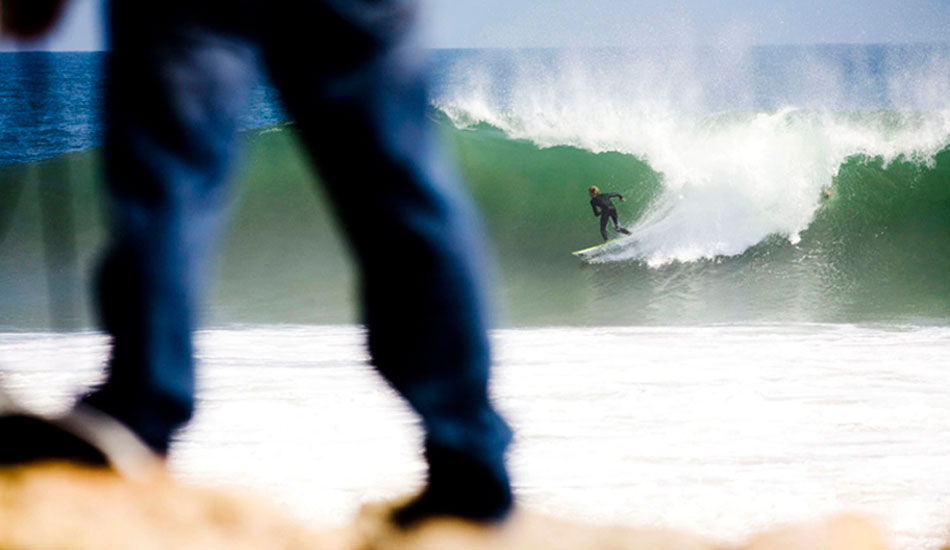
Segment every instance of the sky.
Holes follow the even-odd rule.
[[[423,36],[430,47],[570,47],[705,44],[727,41],[749,44],[890,43],[950,42],[950,0],[627,0],[423,0]],[[73,0],[70,8],[55,34],[46,40],[20,48],[70,51],[104,49],[101,0]],[[0,49],[13,50],[12,44],[0,41]]]
[[[456,43],[479,46],[634,46],[689,41],[700,44],[713,43],[725,40],[739,40],[752,44],[878,43],[950,42],[950,0],[664,0],[648,1],[626,0],[430,0],[429,36],[435,44],[441,46]]]

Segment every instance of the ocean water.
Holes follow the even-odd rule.
[[[681,527],[731,541],[767,525],[847,510],[869,513],[892,531],[896,549],[936,548],[950,537],[950,405],[950,63],[950,47],[924,46],[723,47],[675,50],[446,50],[433,53],[432,116],[485,218],[486,231],[496,251],[497,363],[494,391],[519,433],[511,455],[518,497],[531,508],[598,521]],[[237,170],[230,228],[221,245],[216,282],[199,339],[202,393],[198,416],[176,443],[172,468],[190,478],[251,485],[316,521],[343,522],[364,501],[410,492],[422,479],[417,429],[409,412],[368,367],[354,301],[352,262],[273,90],[261,81],[242,123],[245,154]],[[0,228],[0,377],[25,400],[43,409],[63,406],[76,390],[97,381],[108,345],[92,328],[88,280],[103,238],[98,191],[102,54],[0,54]],[[624,195],[619,219],[634,235],[586,263],[569,254],[601,240],[585,191],[590,184]]]
[[[664,325],[730,322],[860,322],[945,323],[950,310],[950,48],[938,46],[830,46],[672,52],[616,50],[436,51],[431,113],[482,211],[499,260],[498,285],[502,325]],[[4,288],[0,326],[90,326],[92,317],[82,296],[102,237],[96,148],[102,133],[94,108],[100,102],[102,54],[3,54],[0,67],[8,84],[0,94],[0,239],[0,283]],[[296,145],[273,90],[263,82],[257,86],[243,121],[246,154],[237,170],[231,229],[224,239],[217,285],[207,317],[213,323],[357,323],[350,297],[338,289],[352,287],[351,264],[315,178]],[[625,195],[619,219],[635,236],[583,265],[566,253],[599,243],[598,220],[591,213],[586,190],[590,184]],[[46,270],[49,259],[64,258],[61,248],[76,258]]]

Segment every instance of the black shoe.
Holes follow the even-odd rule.
[[[0,441],[4,442],[0,448],[0,465],[18,465],[36,462],[55,460],[75,462],[93,466],[108,466],[108,461],[104,453],[80,437],[55,423],[23,412],[0,416]]]
[[[426,489],[409,503],[391,512],[391,519],[398,527],[407,528],[423,520],[435,517],[455,517],[483,523],[495,523],[506,519],[513,505],[513,497],[507,474],[502,460],[486,462],[455,451],[428,447],[426,453],[429,464],[429,478]]]
[[[163,458],[152,452],[134,433],[112,417],[85,405],[76,405],[69,413],[56,417],[46,417],[18,409],[0,415],[0,465],[6,466],[23,465],[47,461],[66,461],[95,467],[108,467],[127,477],[141,477],[162,469],[164,464]]]
[[[408,528],[428,519],[440,517],[454,517],[485,524],[500,523],[508,517],[513,505],[513,499],[510,491],[497,493],[488,499],[486,494],[469,497],[458,491],[446,492],[429,485],[424,492],[406,504],[394,510],[391,514],[391,521],[400,528]]]

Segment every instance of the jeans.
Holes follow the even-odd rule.
[[[237,150],[237,118],[258,65],[269,73],[325,186],[357,260],[363,318],[369,333],[369,348],[375,367],[420,415],[426,435],[427,456],[439,456],[442,449],[478,462],[507,483],[503,454],[512,434],[488,398],[490,360],[484,271],[487,260],[478,221],[425,116],[427,93],[423,61],[413,39],[414,4],[398,0],[230,1],[172,0],[158,3],[114,2],[109,11],[112,45],[107,82],[105,164],[110,216],[110,240],[96,280],[100,320],[113,341],[106,382],[84,400],[129,425],[157,452],[166,452],[174,432],[191,418],[195,401],[192,334],[205,293],[206,275],[226,209],[229,175]]]

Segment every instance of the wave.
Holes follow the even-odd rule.
[[[836,322],[941,320],[950,315],[950,151],[942,151],[926,161],[853,157],[843,163],[831,184],[832,198],[818,202],[811,221],[793,246],[785,235],[770,235],[737,255],[651,265],[642,258],[583,265],[568,253],[599,241],[598,224],[587,203],[586,187],[592,183],[624,193],[620,221],[634,225],[657,209],[666,193],[664,175],[633,155],[560,146],[541,148],[525,140],[514,140],[487,124],[459,130],[446,117],[437,117],[484,216],[500,261],[500,287],[506,322],[513,325],[642,324],[803,321]],[[247,134],[249,157],[243,162],[233,218],[219,254],[219,275],[208,318],[213,323],[254,322],[332,323],[357,321],[349,290],[355,284],[346,249],[318,186],[314,201],[313,178],[290,132],[281,127]],[[91,151],[18,167],[25,178],[18,205],[0,244],[0,323],[10,327],[45,327],[51,290],[42,274],[57,265],[44,265],[44,238],[37,198],[43,188],[48,200],[69,200],[73,205],[78,265],[71,281],[67,272],[57,275],[59,284],[73,285],[75,297],[84,295],[102,239],[96,153]],[[51,193],[54,184],[72,186],[72,193]],[[88,310],[82,323],[91,323]]]
[[[443,88],[433,104],[459,130],[501,135],[542,149],[569,147],[592,154],[615,153],[639,161],[644,169],[612,174],[611,191],[646,194],[651,199],[626,216],[635,237],[624,247],[612,247],[595,261],[641,260],[652,266],[740,255],[775,235],[796,246],[823,208],[845,208],[852,196],[879,194],[882,180],[893,183],[892,200],[904,202],[903,196],[940,193],[939,181],[929,190],[920,189],[920,177],[937,169],[937,157],[950,143],[950,93],[949,58],[943,50],[916,53],[912,64],[905,49],[871,55],[862,50],[864,73],[847,51],[825,52],[825,57],[801,54],[786,62],[798,68],[793,72],[774,75],[770,84],[762,84],[765,60],[733,71],[728,83],[722,83],[721,61],[703,69],[695,62],[662,63],[646,57],[627,62],[614,51],[605,62],[589,52],[583,59],[566,55],[550,55],[539,70],[536,54],[505,59],[504,70],[497,68],[498,60],[462,59],[458,76]],[[806,95],[787,92],[794,76],[814,82]],[[824,201],[828,189],[834,197],[843,182],[848,182],[846,196]],[[583,183],[596,184],[602,179],[593,170]],[[840,66],[851,66],[847,79],[835,73]],[[755,105],[795,101],[777,107],[761,108]]]

